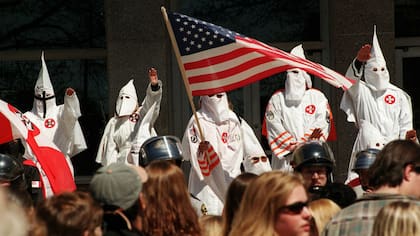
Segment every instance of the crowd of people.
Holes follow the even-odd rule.
[[[143,102],[139,103],[134,81],[130,80],[120,91],[116,104],[115,114],[106,125],[95,160],[102,165],[93,175],[88,188],[83,190],[72,188],[54,188],[74,173],[70,158],[87,148],[78,120],[81,114],[77,95],[71,87],[66,90],[64,104],[56,105],[54,92],[43,55],[41,57],[42,67],[34,91],[34,109],[22,114],[26,127],[37,134],[28,138],[3,135],[0,140],[0,208],[6,210],[0,216],[0,235],[32,235],[36,236],[71,235],[90,236],[113,235],[173,236],[177,235],[198,236],[222,236],[289,235],[293,236],[346,235],[420,235],[420,146],[413,125],[410,97],[402,90],[389,83],[389,76],[375,31],[372,44],[362,46],[346,74],[357,82],[343,94],[341,107],[359,130],[352,152],[346,183],[334,182],[333,175],[337,161],[328,143],[334,127],[328,100],[322,92],[313,88],[310,75],[298,68],[288,69],[284,89],[274,93],[267,106],[262,129],[271,150],[271,156],[267,155],[253,130],[245,120],[233,111],[226,92],[199,97],[199,108],[189,121],[182,139],[169,135],[159,135],[153,126],[159,115],[162,92],[162,83],[155,68],[148,69],[149,84]],[[37,158],[46,140],[51,142],[64,154],[50,161],[67,163],[67,172],[42,166],[44,162]],[[300,45],[292,49],[291,54],[305,59],[304,48]]]

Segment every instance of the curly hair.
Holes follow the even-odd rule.
[[[191,203],[189,195],[182,170],[173,163],[163,160],[157,160],[150,163],[146,168],[148,175],[148,181],[144,184],[142,192],[145,200],[146,207],[144,211],[143,226],[144,233],[147,235],[160,236],[185,235],[192,235],[190,236],[200,235],[200,226],[198,221],[198,217]]]

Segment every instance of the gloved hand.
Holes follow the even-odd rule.
[[[319,140],[320,138],[323,134],[321,129],[319,128],[315,128],[312,133],[309,137],[309,140]]]
[[[362,46],[359,50],[357,54],[357,55],[356,59],[361,62],[365,62],[370,59],[371,55],[370,57],[371,46],[370,44],[366,44]]]
[[[153,86],[158,84],[158,78],[157,71],[156,69],[152,67],[152,68],[149,69],[148,73],[149,75],[149,79],[152,86],[153,84]]]
[[[405,138],[406,140],[410,140],[414,142],[418,142],[416,132],[416,130],[409,130],[406,132],[406,136]]]
[[[203,153],[209,150],[210,146],[211,146],[209,142],[207,141],[201,141],[199,145],[198,151],[200,152],[198,153]]]
[[[66,91],[66,95],[68,96],[72,96],[75,92],[73,88],[67,88]]]

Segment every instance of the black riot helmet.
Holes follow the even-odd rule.
[[[140,149],[139,160],[139,165],[143,166],[147,166],[151,161],[158,160],[174,160],[177,165],[181,165],[180,164],[183,158],[182,153],[181,143],[179,139],[175,136],[156,136],[148,139],[143,143]]]
[[[380,150],[378,149],[372,148],[368,148],[368,149],[360,151],[356,154],[356,160],[353,166],[353,168],[352,170],[357,172],[357,170],[368,169],[372,164],[375,160],[377,155]]]
[[[18,181],[18,180],[23,178],[24,171],[23,164],[14,158],[6,154],[4,154],[0,153],[0,181],[3,182],[8,182],[12,183]]]
[[[24,160],[23,157],[22,157],[25,152],[25,149],[20,139],[15,139],[8,142],[0,144],[0,153],[6,154],[19,160],[19,161],[23,161]]]
[[[295,149],[292,155],[292,159],[291,163],[295,171],[301,172],[302,167],[307,166],[325,166],[330,174],[331,173],[335,164],[334,156],[330,148],[327,143],[316,140],[312,140],[301,144]]]

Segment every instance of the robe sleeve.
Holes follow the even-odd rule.
[[[151,121],[151,125],[153,128],[153,125],[157,119],[159,115],[160,111],[160,105],[162,97],[162,83],[159,79],[158,86],[159,84],[159,88],[157,91],[153,91],[151,87],[151,84],[149,84],[146,92],[146,96],[142,102],[139,113],[141,121],[144,118],[148,111],[154,103],[156,103]]]
[[[70,96],[66,94],[64,98],[64,104],[60,106],[58,121],[58,125],[56,133],[55,132],[54,142],[59,148],[63,152],[68,156],[72,157],[81,152],[87,149],[86,142],[80,125],[78,119],[81,115],[80,106],[78,98],[75,92]]]
[[[116,162],[117,152],[116,148],[116,144],[112,137],[113,135],[114,125],[114,121],[115,121],[112,117],[111,119],[106,126],[102,137],[99,146],[96,158],[96,162],[101,164],[105,166],[111,163]]]
[[[290,132],[286,130],[283,124],[281,113],[281,107],[274,103],[272,98],[268,103],[265,115],[265,119],[267,134],[267,139],[273,156],[275,156],[280,159],[291,152],[292,143],[298,142],[297,141]]]

